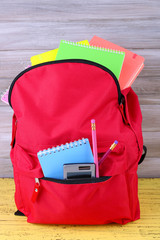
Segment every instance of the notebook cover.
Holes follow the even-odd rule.
[[[30,59],[32,66],[45,62],[52,61],[54,61],[56,57],[58,51],[58,47],[57,49],[52,50],[36,55],[31,57]],[[90,45],[89,44],[88,40],[85,40],[78,42],[84,44],[86,45]]]
[[[91,46],[95,46],[100,47],[114,49],[119,50],[125,52],[125,57],[123,65],[119,79],[119,82],[121,90],[131,86],[134,81],[143,68],[144,66],[144,58],[128,50],[113,43],[103,39],[97,36],[95,36],[91,39],[90,44]]]
[[[63,40],[62,40],[59,47],[58,54],[57,52],[56,60],[67,59],[83,59],[93,61],[98,63],[108,68],[114,73],[118,80],[120,74],[124,58],[125,54],[123,52],[117,51],[111,51],[107,49],[102,49],[94,47],[78,44],[76,43]]]
[[[37,154],[40,163],[43,171],[44,176],[47,177],[59,179],[63,179],[63,165],[65,164],[78,163],[94,163],[94,160],[90,145],[88,138],[73,142],[53,148],[41,151]]]
[[[5,103],[9,105],[8,99],[9,89],[11,87],[8,87],[1,95],[1,101],[3,101]],[[24,68],[26,69],[32,66],[29,66],[31,65],[28,66]]]

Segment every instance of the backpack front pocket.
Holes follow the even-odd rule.
[[[121,174],[113,177],[104,177],[87,180],[85,183],[84,180],[79,180],[74,183],[74,180],[62,180],[59,182],[53,179],[45,179],[47,178],[40,179],[40,189],[38,197],[36,201],[31,203],[31,211],[28,217],[28,222],[34,223],[57,224],[87,224],[91,225],[98,224],[104,224],[112,222],[122,223],[122,219],[131,219],[129,205],[128,193],[125,175]]]
[[[128,188],[124,164],[125,160],[125,147],[121,143],[115,152],[110,154],[110,158],[105,161],[110,163],[111,167],[109,171],[113,173],[113,175],[107,174],[107,172],[99,178],[81,179],[73,180],[62,180],[42,177],[43,175],[39,167],[35,154],[29,154],[19,146],[16,146],[16,156],[20,164],[20,161],[22,166],[18,165],[19,171],[19,181],[21,188],[21,194],[23,197],[24,207],[25,205],[24,213],[28,218],[28,222],[33,223],[58,224],[86,224],[90,225],[99,224],[106,224],[112,222],[120,223],[121,224],[126,223],[132,220],[130,205],[130,201],[128,193],[129,189]],[[39,178],[38,191],[35,187],[35,177]],[[36,201],[32,201],[33,193],[37,191]],[[31,162],[35,164],[30,165]],[[104,161],[102,168],[105,163]],[[115,168],[112,172],[111,170]]]

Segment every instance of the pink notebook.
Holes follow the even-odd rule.
[[[6,89],[4,93],[1,95],[1,99],[4,103],[9,104],[8,101],[8,97],[9,89]]]
[[[113,43],[96,36],[94,36],[89,43],[92,47],[93,46],[104,48],[107,48],[121,51],[125,52],[125,56],[122,68],[119,79],[119,82],[121,90],[126,88],[132,85],[132,84],[143,68],[144,66],[144,59],[143,57],[136,54]]]
[[[1,95],[1,101],[2,101],[7,104],[9,105],[8,98],[9,90],[9,86],[8,89],[5,90]],[[31,67],[31,65],[27,65],[29,66],[25,67],[26,70],[28,68]]]

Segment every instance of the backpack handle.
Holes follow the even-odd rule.
[[[147,150],[147,148],[144,144],[143,147],[143,153],[138,163],[139,166],[144,160],[146,156]]]

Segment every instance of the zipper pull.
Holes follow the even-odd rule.
[[[14,147],[16,134],[17,128],[17,121],[16,119],[14,126],[12,134],[12,140],[10,144],[11,147],[13,148]]]
[[[129,125],[129,123],[124,113],[124,107],[123,103],[124,102],[120,103],[119,108],[123,118],[125,124],[128,125]]]
[[[40,183],[38,178],[35,178],[35,182],[34,191],[32,195],[32,196],[31,200],[34,204],[39,194],[40,187]]]

